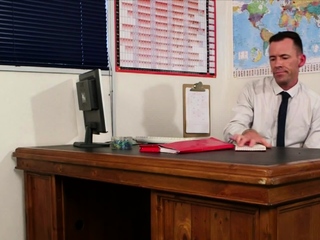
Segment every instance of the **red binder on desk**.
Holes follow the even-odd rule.
[[[194,140],[182,141],[170,143],[162,144],[158,144],[140,145],[140,152],[153,152],[178,153],[193,153],[198,152],[213,151],[217,150],[234,149],[235,146],[233,144],[225,142],[215,138],[211,137],[209,138],[200,139]]]

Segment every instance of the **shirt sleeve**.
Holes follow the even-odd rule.
[[[233,117],[229,123],[226,126],[223,132],[224,138],[228,142],[232,136],[236,134],[242,134],[242,132],[252,127],[253,120],[254,92],[253,85],[250,83],[244,87],[242,91],[238,97],[236,105],[233,109]]]
[[[312,120],[309,132],[307,137],[303,145],[304,148],[320,148],[320,101],[318,98],[318,100],[314,107],[313,108]]]

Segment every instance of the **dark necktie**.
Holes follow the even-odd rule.
[[[288,100],[290,97],[290,95],[286,92],[282,92],[280,93],[282,96],[282,100],[281,104],[279,108],[278,119],[278,123],[277,142],[277,147],[284,147],[285,145],[285,132],[286,118],[287,112]]]

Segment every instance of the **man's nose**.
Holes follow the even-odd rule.
[[[276,67],[282,66],[282,62],[283,62],[280,58],[276,58],[278,59],[275,59],[274,64]]]

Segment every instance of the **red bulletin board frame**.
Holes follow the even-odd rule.
[[[115,64],[117,72],[122,72],[156,74],[185,76],[206,77],[213,78],[217,76],[216,69],[216,0],[190,0],[186,1],[164,0],[115,0]],[[197,7],[205,1],[205,9]]]

